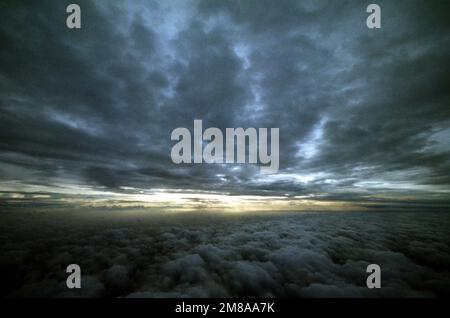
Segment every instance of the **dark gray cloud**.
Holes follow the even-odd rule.
[[[65,26],[67,1],[4,1],[1,6],[0,39],[3,48],[0,54],[0,149],[1,188],[6,191],[33,185],[47,185],[56,188],[69,184],[118,192],[123,187],[142,189],[162,187],[220,191],[228,193],[314,195],[337,197],[396,194],[433,195],[436,200],[447,200],[449,187],[449,73],[448,4],[436,1],[379,1],[382,11],[382,30],[368,30],[365,25],[367,1],[174,1],[170,3],[139,1],[121,4],[98,1],[78,1],[82,9],[82,30],[68,30]],[[170,159],[170,132],[178,126],[192,128],[194,119],[203,119],[204,127],[280,127],[280,172],[277,178],[262,177],[254,166],[244,166],[237,171],[234,166],[175,166]]]
[[[51,213],[4,213],[0,237],[0,264],[4,278],[1,288],[2,296],[63,297],[318,297],[425,297],[448,296],[450,291],[449,217],[447,213],[397,213],[393,214],[379,213],[289,213],[242,215],[210,214],[150,214],[146,211],[125,215],[121,212],[90,210],[82,212],[76,211],[59,214]],[[65,288],[66,266],[72,263],[80,264],[82,271],[82,288],[76,291]],[[379,264],[382,271],[382,289],[366,288],[367,264]],[[25,232],[16,225],[21,224]]]

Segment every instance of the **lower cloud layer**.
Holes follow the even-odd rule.
[[[4,283],[1,290],[3,296],[18,297],[241,297],[247,296],[266,297],[430,297],[450,295],[450,215],[443,213],[292,213],[237,215],[203,214],[152,216],[142,214],[117,216],[104,211],[79,216],[50,213],[12,213],[2,215],[0,265]],[[80,264],[82,273],[82,289],[69,291],[66,286],[66,266],[72,263]],[[381,289],[366,288],[367,264],[375,263],[381,266]]]

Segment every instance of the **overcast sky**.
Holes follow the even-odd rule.
[[[371,30],[366,27],[368,1],[126,1],[76,1],[81,6],[82,29],[66,29],[66,6],[74,1],[3,1],[0,6],[0,188],[2,200],[11,204],[14,198],[29,199],[36,205],[41,200],[71,195],[83,196],[104,193],[112,196],[146,194],[171,201],[170,193],[189,193],[189,200],[198,202],[200,193],[238,195],[269,198],[282,197],[340,202],[359,202],[361,207],[374,202],[390,206],[399,201],[421,208],[430,201],[440,207],[449,207],[450,190],[449,23],[449,3],[437,1],[377,1],[382,11],[382,29]],[[193,130],[193,119],[203,119],[203,127],[275,127],[280,129],[280,168],[277,174],[262,175],[258,166],[231,164],[174,165],[170,157],[172,130],[179,126]]]

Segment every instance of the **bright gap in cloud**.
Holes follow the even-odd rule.
[[[310,159],[314,157],[318,154],[320,145],[323,137],[324,131],[323,127],[328,119],[324,118],[317,124],[316,124],[312,131],[309,135],[304,143],[299,144],[299,149],[296,156],[302,157],[306,159]]]

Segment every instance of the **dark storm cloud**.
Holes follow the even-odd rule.
[[[55,185],[67,182],[94,187],[104,187],[117,191],[121,187],[151,188],[166,187],[260,194],[286,193],[290,195],[309,193],[358,193],[362,190],[381,192],[397,189],[401,192],[447,190],[450,182],[447,172],[450,168],[448,143],[449,111],[448,20],[444,12],[448,12],[448,4],[435,1],[382,1],[382,30],[368,30],[365,25],[367,3],[358,1],[245,1],[136,2],[120,4],[98,1],[79,1],[82,11],[82,30],[70,30],[65,27],[65,1],[19,2],[6,1],[1,6],[0,40],[4,49],[0,53],[0,65],[2,93],[0,97],[0,168],[3,181]],[[234,171],[232,166],[175,166],[170,159],[170,132],[179,125],[192,129],[193,119],[203,119],[204,127],[280,127],[280,177],[259,182],[258,168],[247,166]]]
[[[5,278],[1,291],[3,296],[54,297],[100,297],[104,296],[125,297],[382,297],[423,297],[448,296],[450,283],[449,226],[448,215],[440,213],[419,214],[415,213],[371,213],[362,215],[358,213],[306,214],[292,214],[232,216],[211,214],[207,215],[150,215],[146,213],[123,217],[123,211],[117,213],[96,210],[83,213],[46,214],[12,213],[4,216],[0,234],[0,262]],[[65,267],[72,263],[80,264],[82,271],[82,289],[73,291],[65,287]],[[366,266],[373,263],[380,265],[382,272],[382,289],[368,289],[366,285]],[[22,224],[27,231],[19,231],[10,222]]]

